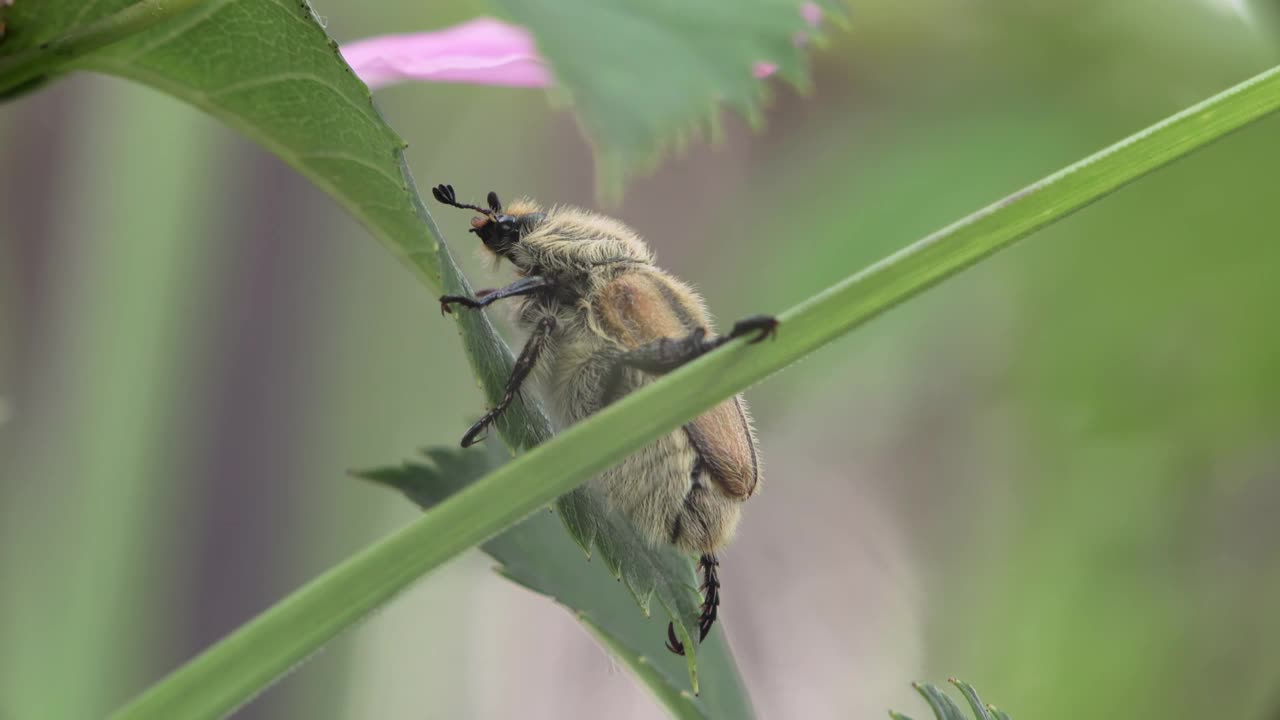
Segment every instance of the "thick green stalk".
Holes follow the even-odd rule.
[[[460,492],[407,527],[322,575],[170,675],[116,715],[122,718],[213,717],[234,709],[343,629],[446,560],[488,538],[688,419],[960,270],[1162,166],[1280,108],[1280,72],[1278,68],[1251,79],[1069,167],[919,241],[783,314],[779,340],[750,346],[739,340],[682,368],[575,425]]]

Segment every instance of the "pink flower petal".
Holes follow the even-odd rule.
[[[823,12],[820,6],[813,2],[805,2],[801,8],[801,15],[809,25],[815,28],[819,26],[823,16]]]
[[[490,18],[479,18],[447,29],[431,32],[378,36],[344,45],[341,50],[346,61],[363,81],[374,89],[405,81],[427,81],[494,85],[518,87],[548,87],[552,82],[544,61],[538,56],[532,36],[525,29]]]
[[[758,79],[765,78],[773,74],[777,71],[778,67],[775,63],[763,62],[756,62],[753,67],[753,76]]]
[[[378,36],[344,45],[341,50],[346,61],[371,90],[406,81],[428,81],[524,87],[547,87],[553,83],[545,62],[538,54],[531,34],[523,28],[490,18],[479,18],[443,30],[428,32]],[[809,25],[818,27],[823,11],[811,1],[801,6],[801,14]],[[777,64],[761,61],[753,66],[753,76],[764,79],[777,71]],[[797,45],[806,44],[807,36],[800,32],[794,39]]]

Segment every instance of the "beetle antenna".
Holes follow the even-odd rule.
[[[472,204],[458,202],[456,194],[452,186],[446,184],[442,184],[432,188],[432,193],[436,200],[443,204],[462,209],[474,210],[483,214],[491,217],[498,208],[491,210]],[[489,198],[491,207],[497,198],[495,193],[490,193]]]

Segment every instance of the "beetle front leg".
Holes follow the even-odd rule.
[[[505,298],[530,294],[551,285],[545,277],[535,275],[525,278],[505,287],[494,290],[483,290],[478,292],[475,298],[457,295],[445,295],[440,298],[441,314],[447,314],[452,312],[452,305],[457,304],[472,309],[477,309],[485,307],[492,303]]]

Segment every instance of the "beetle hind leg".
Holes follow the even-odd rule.
[[[704,598],[699,619],[699,642],[704,641],[717,619],[720,600],[720,584],[717,571],[718,561],[714,554],[707,553],[701,556],[699,566],[703,573],[704,580],[701,589]]]
[[[719,563],[714,554],[708,553],[700,556],[699,567],[703,575],[703,582],[701,586],[703,601],[698,621],[699,643],[704,641],[717,620],[720,601],[720,584],[717,571]],[[669,623],[667,632],[668,636],[666,646],[668,650],[677,655],[685,656],[685,649],[675,632],[673,624]]]

